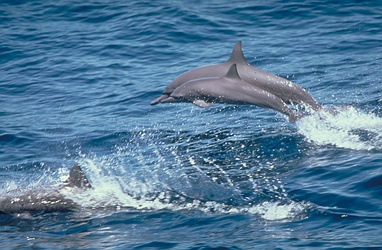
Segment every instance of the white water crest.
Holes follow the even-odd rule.
[[[332,109],[324,109],[313,114],[302,118],[297,123],[298,131],[310,141],[320,145],[332,145],[345,148],[357,150],[378,150],[382,149],[382,118],[372,113],[365,113],[354,108],[355,107],[347,106],[347,107]]]

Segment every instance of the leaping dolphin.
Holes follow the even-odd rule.
[[[280,112],[288,116],[290,122],[295,123],[297,116],[293,113],[282,99],[241,79],[238,73],[236,64],[233,64],[223,77],[202,78],[189,81],[176,88],[168,97],[161,99],[161,103],[184,102],[190,102],[200,107],[207,107],[214,103],[234,104],[245,105],[254,105],[275,110]]]
[[[163,102],[161,101],[170,96],[174,90],[186,82],[202,78],[215,77],[223,77],[232,65],[233,64],[237,64],[237,70],[241,79],[256,87],[260,88],[278,97],[288,104],[300,104],[309,106],[314,110],[318,110],[322,108],[322,106],[302,88],[296,84],[283,78],[256,68],[248,64],[241,49],[241,41],[238,41],[235,45],[229,58],[226,62],[220,64],[201,67],[188,71],[180,75],[176,78],[166,87],[161,96],[151,102],[151,105],[155,105]]]
[[[80,206],[71,199],[64,197],[59,191],[59,189],[67,187],[72,188],[78,188],[84,190],[88,189],[92,187],[79,164],[75,164],[71,170],[68,179],[61,185],[58,188],[45,190],[35,190],[20,194],[21,195],[8,194],[4,197],[0,198],[0,213],[7,214],[12,214],[28,212],[50,212],[69,211],[78,209]]]

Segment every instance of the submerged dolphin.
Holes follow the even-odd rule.
[[[78,188],[84,190],[88,189],[92,187],[80,166],[76,164],[71,169],[68,179],[56,189],[42,190],[35,190],[17,195],[7,194],[6,197],[0,198],[0,213],[11,214],[29,212],[48,212],[69,211],[77,209],[81,207],[72,200],[65,197],[59,192],[59,189],[67,187],[74,188]]]
[[[191,102],[200,107],[207,107],[214,103],[234,104],[245,105],[254,105],[275,110],[280,112],[288,116],[290,122],[295,122],[297,118],[293,111],[289,109],[285,102],[280,98],[262,89],[250,84],[239,77],[236,64],[233,64],[223,77],[203,78],[189,81],[176,88],[168,97],[161,100],[161,103],[184,102]]]
[[[278,97],[288,104],[300,104],[309,106],[314,110],[319,110],[322,106],[302,88],[294,83],[283,78],[256,68],[248,64],[243,54],[241,47],[241,41],[238,41],[235,45],[229,59],[225,62],[220,64],[201,67],[186,72],[180,75],[176,78],[166,87],[161,96],[151,102],[151,105],[155,105],[162,102],[162,100],[166,99],[176,88],[189,81],[202,78],[215,77],[223,77],[234,62],[237,66],[237,70],[241,79],[256,87],[260,88]]]

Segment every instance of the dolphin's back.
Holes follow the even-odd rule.
[[[68,179],[61,185],[57,188],[50,187],[34,189],[30,191],[20,193],[19,191],[13,191],[5,195],[5,197],[0,198],[0,213],[10,214],[28,212],[55,212],[76,210],[80,207],[77,203],[61,194],[59,190],[61,188],[77,188],[84,189],[91,188],[91,186],[81,167],[76,163],[71,170]]]
[[[223,77],[227,72],[233,64],[248,64],[245,58],[241,48],[241,41],[237,41],[235,45],[228,60],[226,62],[214,65],[209,65],[193,69],[186,72],[182,74],[177,77],[167,86],[163,92],[163,94],[167,94],[170,95],[176,88],[189,81],[202,78],[215,77]]]
[[[0,200],[0,213],[10,214],[28,212],[51,212],[68,211],[76,209],[79,206],[73,201],[64,197],[63,195],[56,191],[47,193],[39,191],[31,191],[15,197],[11,196],[4,198]]]

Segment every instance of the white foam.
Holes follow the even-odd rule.
[[[261,204],[250,208],[249,208],[248,212],[256,214],[259,214],[263,219],[268,220],[274,221],[277,220],[283,220],[292,219],[301,214],[304,213],[307,208],[307,204],[303,203],[291,202],[287,204],[281,204],[278,202],[265,202]]]
[[[330,144],[340,147],[358,150],[365,150],[382,149],[382,118],[378,117],[374,114],[369,114],[359,111],[352,107],[335,109],[335,111],[323,110],[302,118],[297,122],[297,126],[300,133],[304,135],[308,140],[319,145],[325,145]]]

